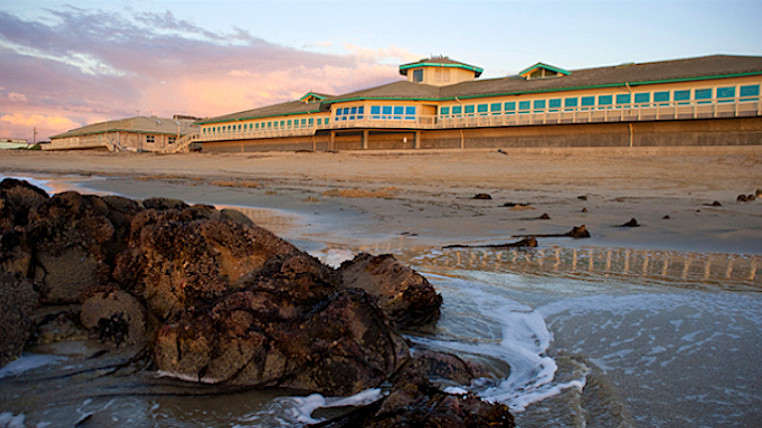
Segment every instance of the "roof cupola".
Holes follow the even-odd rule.
[[[471,81],[479,77],[482,73],[484,69],[456,61],[444,56],[439,56],[420,60],[413,63],[405,64],[401,65],[399,69],[400,74],[407,76],[408,82],[421,83],[438,86],[444,86],[458,83],[466,81]]]

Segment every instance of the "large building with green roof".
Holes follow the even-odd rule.
[[[297,100],[211,118],[199,121],[200,131],[193,139],[202,143],[204,151],[414,149],[441,148],[623,146],[745,144],[762,144],[762,102],[760,96],[762,81],[762,57],[716,55],[703,57],[572,70],[539,62],[513,76],[481,80],[482,68],[443,57],[435,57],[401,65],[398,70],[405,79],[379,86],[339,95],[311,92]]]

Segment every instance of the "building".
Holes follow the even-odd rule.
[[[0,149],[26,149],[31,146],[26,139],[0,138],[0,139]]]
[[[75,129],[51,137],[51,143],[42,147],[46,150],[103,149],[114,151],[142,151],[159,152],[170,151],[181,145],[187,148],[188,142],[198,135],[199,127],[194,122],[199,119],[195,117],[177,115],[173,118],[165,118],[140,116],[124,119],[98,123]]]
[[[311,92],[298,100],[202,120],[198,137],[205,151],[310,150],[523,147],[624,146],[762,144],[762,106],[760,96],[762,81],[762,57],[715,55],[704,57],[571,70],[539,62],[513,76],[480,80],[481,68],[444,57],[436,57],[401,65],[398,72],[407,79],[342,95],[331,95]]]

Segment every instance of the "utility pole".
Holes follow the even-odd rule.
[[[37,128],[35,127],[33,127],[33,145],[37,143],[36,142]]]

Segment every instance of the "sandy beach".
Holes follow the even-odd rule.
[[[762,201],[736,202],[738,194],[753,194],[762,187],[762,146],[737,147],[541,149],[445,151],[323,152],[274,152],[235,154],[190,154],[160,155],[141,153],[6,151],[0,154],[0,170],[4,176],[32,176],[69,180],[67,185],[85,179],[85,186],[132,197],[166,196],[197,202],[281,209],[308,216],[314,233],[325,233],[321,240],[356,247],[360,244],[414,249],[455,244],[492,244],[517,241],[512,235],[563,233],[584,223],[592,235],[591,239],[547,238],[540,245],[577,245],[707,253],[762,254]],[[636,218],[640,227],[616,227]],[[476,194],[488,194],[492,199],[473,199]],[[551,219],[538,219],[545,213]]]

